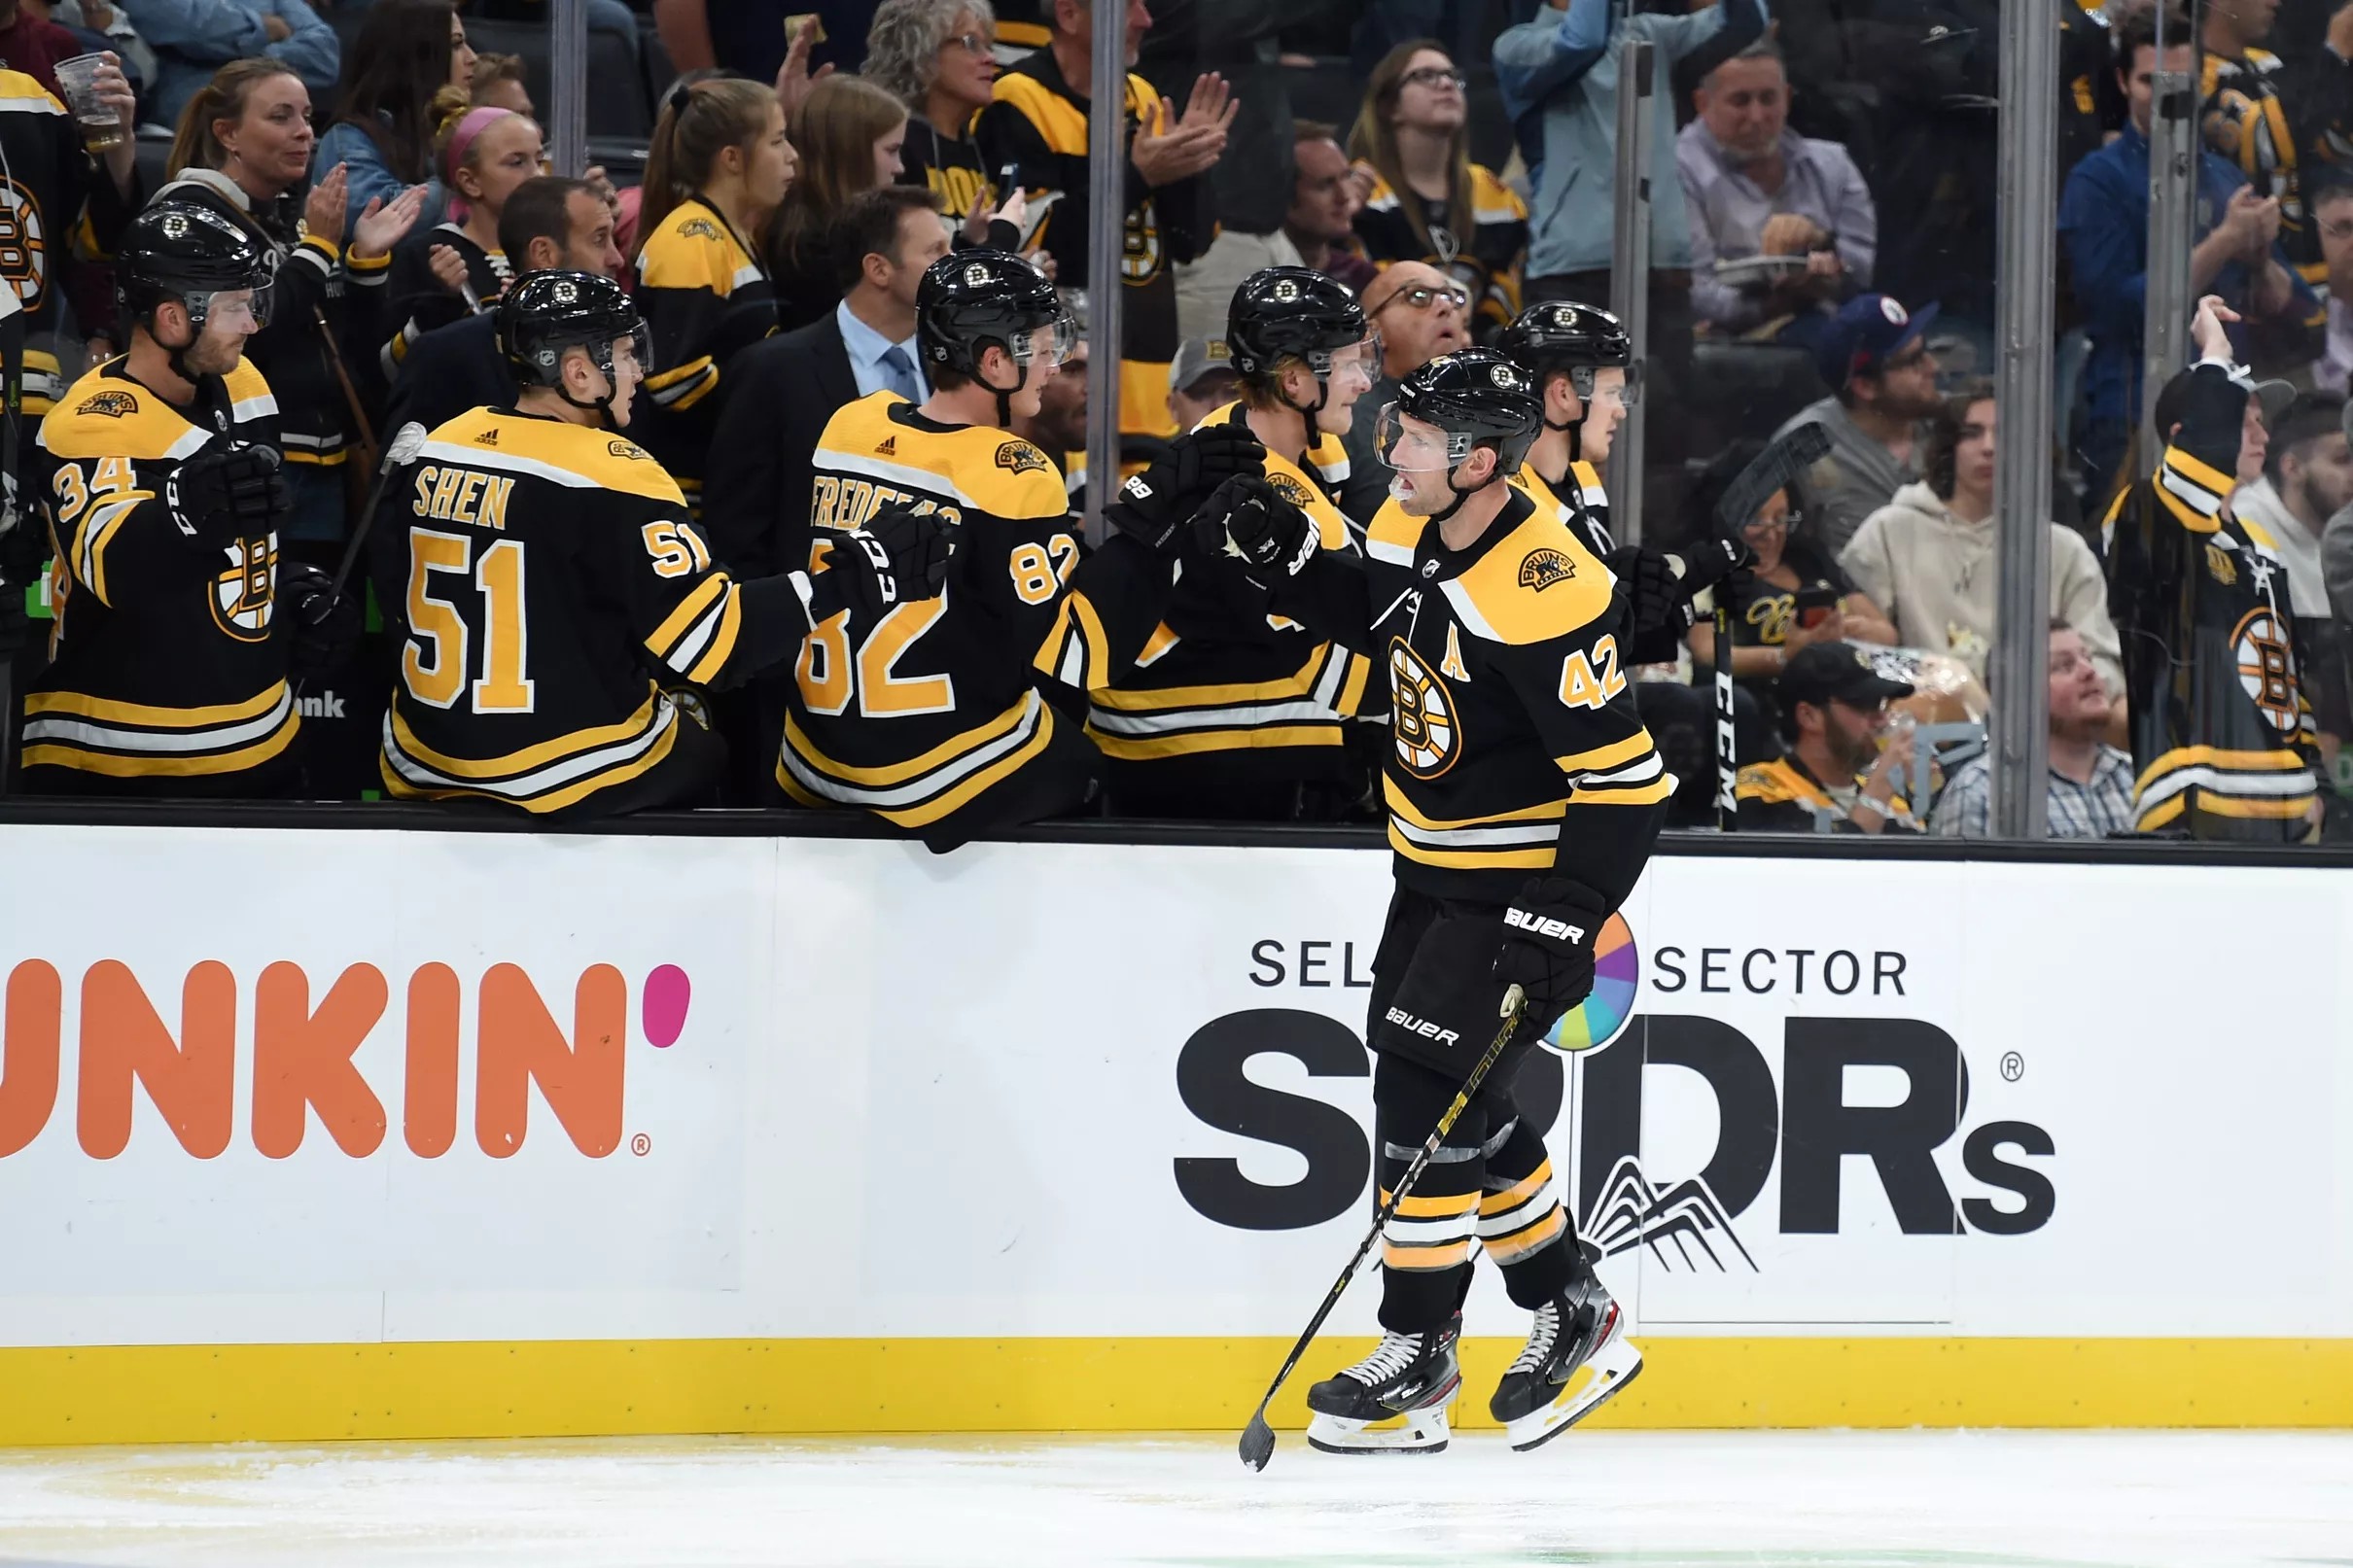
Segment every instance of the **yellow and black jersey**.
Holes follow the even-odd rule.
[[[393,251],[382,304],[384,340],[377,352],[378,366],[388,383],[396,378],[410,347],[425,333],[489,307],[512,280],[515,270],[502,250],[485,249],[453,221],[404,238]],[[467,282],[462,293],[449,290],[432,268],[431,254],[436,247],[447,247],[465,262]]]
[[[2097,150],[2126,122],[2126,106],[2112,58],[2112,31],[2103,0],[2075,0],[2061,5],[2059,49],[2061,65],[2060,146],[2060,179],[2085,157]]]
[[[653,408],[645,433],[646,444],[675,479],[690,505],[698,505],[706,454],[716,428],[717,401],[727,362],[741,349],[770,334],[778,325],[774,286],[755,250],[714,206],[690,197],[669,212],[643,241],[638,257],[635,297],[650,331],[653,361],[642,392]]]
[[[1384,779],[1398,883],[1434,896],[1487,904],[1508,903],[1528,878],[1549,873],[1578,881],[1614,906],[1629,893],[1648,854],[1674,785],[1635,710],[1616,633],[1623,607],[1608,570],[1558,514],[1538,510],[1525,491],[1513,489],[1499,514],[1467,549],[1448,548],[1438,524],[1389,504],[1374,518],[1362,562],[1327,549],[1274,593],[1274,608],[1377,659],[1386,674],[1392,727]]]
[[[2312,715],[2301,686],[2282,561],[2258,528],[2227,513],[2247,394],[2219,364],[2195,367],[2182,424],[2154,476],[2121,491],[2102,523],[2111,606],[2124,654],[2136,779],[2136,828],[2186,827],[2195,837],[2276,842],[2301,839],[2316,796]]]
[[[70,290],[72,307],[82,316],[84,332],[112,326],[114,309],[103,275],[86,276],[87,266],[108,251],[136,207],[123,199],[103,171],[95,169],[64,106],[32,76],[0,66],[0,279],[12,288],[24,310],[27,338],[22,376],[22,409],[27,416],[45,415],[66,388],[56,341],[67,321],[70,278],[92,286]]]
[[[964,824],[1023,794],[1030,770],[1052,772],[1088,748],[1080,732],[1046,705],[1032,680],[1033,657],[1053,624],[1066,580],[1078,565],[1081,545],[1060,471],[1045,452],[1000,428],[941,424],[892,393],[880,392],[846,404],[828,422],[813,457],[811,565],[819,565],[831,548],[825,532],[861,527],[888,504],[937,515],[955,534],[955,549],[942,594],[898,606],[870,625],[847,610],[815,628],[801,645],[777,770],[779,786],[800,805],[860,807],[909,830],[932,836],[952,818]]]
[[[1742,767],[1736,778],[1736,827],[1741,831],[1859,833],[1863,831],[1850,818],[1864,782],[1859,776],[1836,791],[1815,779],[1795,757],[1784,757]],[[1882,832],[1888,834],[1918,834],[1924,829],[1900,791],[1890,796]]]
[[[1473,330],[1507,327],[1520,312],[1522,273],[1528,237],[1528,212],[1523,200],[1484,165],[1470,165],[1469,213],[1456,214],[1449,200],[1431,200],[1410,191],[1398,192],[1367,164],[1359,162],[1356,169],[1372,181],[1371,196],[1355,216],[1353,226],[1367,256],[1378,267],[1411,260],[1426,262],[1459,281],[1470,295]],[[1419,228],[1413,220],[1416,209],[1423,221]]]
[[[1550,481],[1530,463],[1525,463],[1509,482],[1528,495],[1539,510],[1549,510],[1563,519],[1596,557],[1604,557],[1616,547],[1608,527],[1608,502],[1600,477],[1592,465],[1574,460],[1559,484]]]
[[[2265,50],[2250,49],[2242,59],[2232,59],[2211,52],[2202,55],[2200,94],[2203,129],[2209,145],[2238,166],[2258,194],[2279,198],[2280,206],[2280,243],[2291,263],[2309,285],[2326,288],[2327,270],[2315,224],[2302,199],[2305,177],[2297,135],[2281,89],[2282,60]]]
[[[1088,100],[1071,91],[1050,50],[1040,50],[995,80],[995,99],[974,122],[973,134],[991,171],[1013,163],[1030,203],[1035,237],[1053,257],[1065,287],[1084,287],[1089,234]],[[1126,187],[1120,430],[1126,434],[1170,437],[1177,434],[1167,407],[1168,372],[1179,341],[1174,266],[1198,259],[1215,238],[1210,181],[1201,176],[1153,189],[1129,165]],[[1158,120],[1161,98],[1142,77],[1130,74],[1125,83],[1128,134]]]
[[[1188,563],[1134,662],[1110,682],[1090,688],[1088,734],[1111,761],[1182,770],[1212,758],[1216,779],[1229,779],[1238,766],[1297,783],[1340,776],[1345,724],[1363,707],[1369,661],[1264,607],[1236,563],[1211,558]],[[1313,519],[1323,548],[1352,554],[1357,549],[1347,523],[1323,487],[1347,477],[1347,458],[1337,439],[1329,438],[1306,459],[1317,474],[1270,450],[1263,470],[1272,486]],[[1091,574],[1063,606],[1062,614],[1072,630],[1089,614],[1107,624],[1113,616],[1098,601],[1108,574]],[[1040,671],[1072,685],[1082,679],[1073,637],[1051,639],[1040,654]],[[1247,422],[1245,408],[1234,402],[1208,416],[1201,425]],[[1165,576],[1166,567],[1139,555],[1132,570]],[[1142,603],[1146,595],[1129,587],[1125,602]]]
[[[938,199],[941,211],[962,244],[962,226],[975,209],[997,205],[1000,195],[993,172],[986,167],[979,145],[965,133],[967,127],[936,128],[918,116],[908,120],[899,184],[928,188]]]
[[[382,739],[381,775],[394,796],[492,801],[542,816],[610,799],[662,766],[700,706],[674,698],[672,687],[725,687],[787,656],[805,621],[793,587],[782,576],[742,584],[716,565],[676,483],[643,449],[610,431],[505,410],[477,408],[441,426],[389,484],[378,527],[400,541],[402,612],[408,631]]]
[[[278,421],[275,401],[263,375],[243,360],[225,377],[203,377],[193,406],[176,406],[129,376],[120,358],[81,377],[44,419],[37,441],[53,552],[52,662],[25,696],[22,760],[28,775],[52,768],[121,781],[155,781],[158,787],[234,788],[234,780],[273,773],[300,726],[287,681],[290,643],[274,610],[279,540],[274,533],[213,549],[193,544],[173,521],[164,496],[174,469],[216,442],[275,444]]]

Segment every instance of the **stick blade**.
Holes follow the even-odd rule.
[[[1273,1453],[1276,1444],[1275,1433],[1261,1412],[1254,1414],[1240,1440],[1238,1447],[1242,1462],[1252,1472],[1263,1471]]]

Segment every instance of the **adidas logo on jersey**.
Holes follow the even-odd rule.
[[[896,455],[896,435],[886,436],[884,441],[875,448],[875,454],[879,456],[891,457]]]
[[[495,447],[500,444],[500,432],[495,428],[481,431],[474,437],[474,443],[486,446]]]
[[[1442,1045],[1457,1044],[1460,1037],[1457,1031],[1445,1028],[1431,1022],[1418,1018],[1394,1006],[1387,1010],[1386,1021],[1412,1034],[1435,1041]]]
[[[1555,918],[1541,916],[1515,908],[1508,908],[1503,918],[1507,925],[1528,931],[1531,934],[1557,941],[1583,942],[1586,936],[1584,928],[1575,926]]]

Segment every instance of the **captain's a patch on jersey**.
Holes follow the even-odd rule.
[[[1569,580],[1574,576],[1574,565],[1563,552],[1551,548],[1540,548],[1530,552],[1522,562],[1518,574],[1519,584],[1540,592],[1558,583]]]
[[[995,459],[997,466],[1018,475],[1029,471],[1046,470],[1049,466],[1048,460],[1036,447],[1023,440],[1015,439],[1003,442],[998,448]]]

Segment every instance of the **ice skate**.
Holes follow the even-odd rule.
[[[1313,1416],[1306,1435],[1312,1447],[1332,1453],[1440,1452],[1450,1440],[1447,1410],[1459,1392],[1460,1376],[1457,1356],[1461,1318],[1457,1314],[1443,1329],[1416,1334],[1387,1333],[1371,1356],[1310,1388],[1307,1398]]]
[[[1642,1369],[1641,1352],[1624,1337],[1624,1313],[1596,1276],[1590,1274],[1537,1308],[1528,1342],[1502,1378],[1491,1402],[1491,1412],[1505,1425],[1507,1441],[1516,1451],[1531,1450],[1570,1427],[1633,1381]]]

